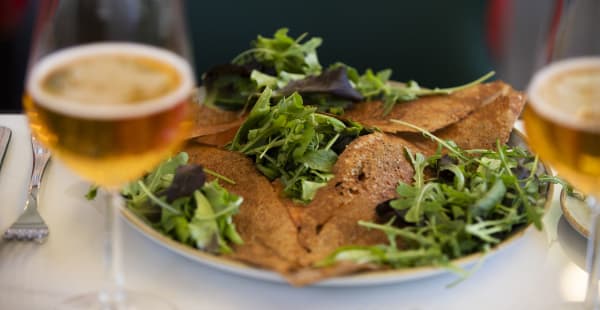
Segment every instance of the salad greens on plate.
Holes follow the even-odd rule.
[[[359,221],[359,226],[382,231],[388,237],[388,243],[370,246],[342,246],[323,261],[319,262],[319,266],[327,266],[339,261],[349,260],[360,263],[373,263],[399,268],[429,265],[445,266],[460,273],[465,273],[451,264],[451,260],[477,252],[486,252],[521,227],[532,223],[541,230],[541,219],[550,183],[562,183],[559,179],[548,174],[538,162],[538,158],[519,146],[497,145],[496,150],[463,150],[451,141],[445,141],[409,123],[397,121],[404,125],[413,127],[438,143],[438,150],[434,155],[427,157],[419,153],[414,154],[407,149],[405,155],[410,161],[415,171],[412,184],[399,182],[396,191],[399,197],[376,206],[377,222]]]
[[[279,179],[283,185],[283,192],[289,197],[301,202],[308,202],[312,200],[317,190],[325,185],[333,177],[332,169],[339,155],[351,140],[368,131],[357,123],[341,121],[334,117],[316,112],[316,108],[303,105],[303,98],[296,93],[280,99],[276,105],[271,105],[272,90],[267,87],[263,92],[230,144],[229,150],[238,151],[253,158],[257,169],[270,180]]]
[[[428,89],[420,87],[416,81],[410,81],[404,84],[390,83],[392,72],[389,68],[376,72],[368,68],[362,75],[353,67],[338,62],[324,69],[318,60],[317,49],[322,44],[322,38],[316,37],[304,40],[308,34],[305,33],[296,38],[289,37],[287,28],[281,28],[275,32],[272,38],[260,36],[252,43],[252,48],[242,52],[228,64],[215,66],[203,75],[203,82],[207,91],[205,105],[218,106],[225,109],[239,110],[254,102],[265,87],[273,88],[273,96],[288,96],[295,92],[299,93],[308,104],[318,107],[319,111],[341,114],[355,102],[379,100],[383,101],[385,114],[389,113],[395,104],[416,99],[423,96],[448,94],[482,82],[490,78],[495,73],[491,72],[472,82],[457,87]]]
[[[232,216],[238,212],[243,198],[227,191],[219,185],[218,178],[210,182],[206,182],[205,169],[197,165],[187,164],[188,158],[187,153],[182,152],[164,162],[143,178],[124,187],[121,192],[126,202],[126,207],[145,220],[154,228],[178,241],[212,253],[232,253],[231,244],[242,244],[243,240],[236,231]]]

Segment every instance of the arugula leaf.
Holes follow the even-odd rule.
[[[251,71],[250,79],[253,80],[256,84],[257,88],[263,88],[268,87],[272,89],[275,88],[279,87],[281,80],[274,76],[269,75],[256,70]]]
[[[318,182],[310,181],[305,178],[300,179],[301,185],[301,195],[300,199],[301,201],[305,201],[307,202],[312,200],[316,194],[317,190],[320,188],[325,186],[327,181],[331,179],[334,176],[330,174],[322,176],[324,181],[325,179],[325,182]]]
[[[172,207],[179,212],[177,213],[170,212],[168,209],[162,209],[160,220],[160,224],[164,232],[170,234],[174,239],[179,241],[183,243],[188,243],[190,237],[190,233],[188,223],[186,217],[183,213],[184,208],[189,202],[190,198],[188,197],[186,198],[180,199],[172,203]]]
[[[242,197],[231,193],[219,185],[219,184],[216,180],[206,184],[202,189],[203,192],[213,208],[213,210],[216,214],[216,220],[219,231],[219,236],[222,236],[219,243],[222,253],[229,253],[232,251],[224,240],[237,244],[243,244],[243,241],[237,232],[232,216],[238,212],[243,201]]]
[[[253,158],[259,171],[272,180],[279,178],[284,186],[284,192],[287,196],[302,202],[309,202],[314,196],[316,190],[324,185],[332,177],[331,170],[339,155],[331,149],[338,139],[352,139],[367,131],[362,126],[351,122],[347,124],[333,117],[317,113],[314,107],[304,106],[302,98],[296,93],[282,99],[275,105],[271,106],[270,101],[272,93],[271,89],[267,87],[262,94],[246,120],[239,129],[229,147],[232,150],[241,152]]]
[[[214,211],[210,203],[200,191],[195,191],[193,197],[196,204],[194,215],[189,223],[189,229],[191,238],[193,239],[197,248],[206,250],[210,252],[217,252],[221,243],[218,232],[219,230],[216,222],[214,219]]]
[[[297,81],[304,80],[306,77],[306,75],[300,74],[294,74],[283,71],[279,72],[277,76],[268,75],[257,70],[253,70],[250,77],[256,84],[258,89],[264,89],[264,87],[269,87],[273,89],[284,88],[290,83]]]
[[[97,195],[97,194],[99,187],[96,185],[91,185],[88,190],[88,191],[85,196],[86,199],[89,200],[94,200]]]
[[[308,168],[317,170],[322,171],[330,171],[332,166],[334,165],[337,160],[337,154],[333,151],[329,149],[318,149],[320,150],[306,152],[299,160],[303,162]]]
[[[498,178],[492,185],[490,189],[485,193],[476,201],[470,207],[470,212],[475,216],[484,216],[489,213],[494,206],[501,202],[507,190],[505,185],[501,178]]]
[[[258,99],[256,103],[250,112],[245,122],[241,125],[232,142],[231,143],[231,149],[235,149],[240,148],[240,145],[245,142],[246,137],[244,137],[244,134],[248,134],[251,128],[256,127],[262,119],[268,116],[270,109],[270,99],[272,94],[272,90],[267,87],[263,92]]]

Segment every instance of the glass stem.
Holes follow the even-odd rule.
[[[600,211],[600,205],[595,197],[588,197],[587,201],[591,209],[591,225],[588,238],[586,256],[586,261],[588,273],[589,274],[585,299],[585,309],[593,309],[595,310],[600,309],[600,303],[598,299],[598,277],[600,274],[600,264],[599,260],[600,256]]]
[[[117,189],[108,189],[107,205],[105,209],[104,244],[104,252],[105,282],[102,290],[99,295],[100,301],[104,309],[121,309],[124,303],[125,299],[123,288],[124,280],[122,272],[122,245],[121,226],[119,223],[119,209],[123,201]]]

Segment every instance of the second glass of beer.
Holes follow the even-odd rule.
[[[597,36],[600,25],[600,1],[592,0],[579,0],[577,1],[556,1],[556,15],[560,17],[557,32],[551,27],[545,58],[550,64],[535,74],[528,89],[529,103],[524,112],[524,117],[527,136],[532,148],[545,160],[551,164],[558,174],[587,195],[592,211],[591,227],[587,247],[587,267],[589,274],[586,297],[583,305],[585,309],[600,309],[598,297],[598,277],[600,273],[600,205],[597,200],[600,196],[600,41]]]

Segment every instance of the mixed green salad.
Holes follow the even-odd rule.
[[[318,59],[317,49],[322,43],[322,38],[314,37],[305,41],[306,33],[296,38],[289,37],[287,28],[281,28],[275,32],[272,38],[260,36],[252,43],[252,47],[236,56],[230,63],[213,67],[203,75],[203,83],[207,91],[206,104],[232,110],[242,109],[249,105],[253,104],[265,87],[273,88],[273,96],[280,97],[288,96],[296,92],[300,94],[307,104],[318,107],[319,111],[339,114],[356,102],[379,100],[383,101],[385,113],[389,113],[395,104],[430,95],[447,94],[483,82],[495,74],[491,72],[470,83],[455,87],[430,89],[420,87],[416,81],[409,81],[405,84],[389,83],[392,73],[389,68],[376,72],[368,68],[362,75],[355,68],[339,62],[323,68]]]
[[[312,200],[317,190],[325,185],[333,177],[332,168],[340,154],[348,143],[360,135],[369,132],[356,122],[345,122],[324,114],[316,113],[316,108],[303,105],[303,98],[297,93],[281,99],[275,104],[271,105],[272,91],[268,86],[263,92],[250,112],[247,118],[238,131],[229,146],[229,150],[238,151],[253,158],[257,169],[270,180],[279,179],[283,185],[283,192],[289,197],[298,201],[306,203]]]
[[[454,259],[476,252],[485,252],[519,228],[532,223],[540,230],[542,225],[541,219],[550,183],[563,183],[558,179],[541,171],[537,156],[533,156],[526,149],[498,144],[496,150],[463,150],[451,141],[445,141],[409,123],[397,122],[416,129],[437,142],[439,147],[437,153],[429,157],[419,153],[413,154],[406,148],[405,155],[410,161],[415,171],[412,184],[400,182],[396,190],[399,197],[376,206],[377,222],[359,221],[359,225],[384,232],[388,238],[388,244],[369,246],[349,246],[340,248],[318,265],[323,266],[330,265],[338,261],[349,260],[361,263],[375,263],[397,268],[431,265],[445,266],[461,272],[449,262]]]
[[[220,254],[233,252],[229,244],[242,244],[243,241],[237,232],[231,216],[238,212],[243,198],[227,191],[219,185],[218,178],[210,182],[206,181],[205,169],[198,165],[188,164],[188,154],[183,152],[165,161],[143,178],[124,187],[121,192],[126,202],[126,207],[145,220],[155,229],[178,241],[212,253]]]

